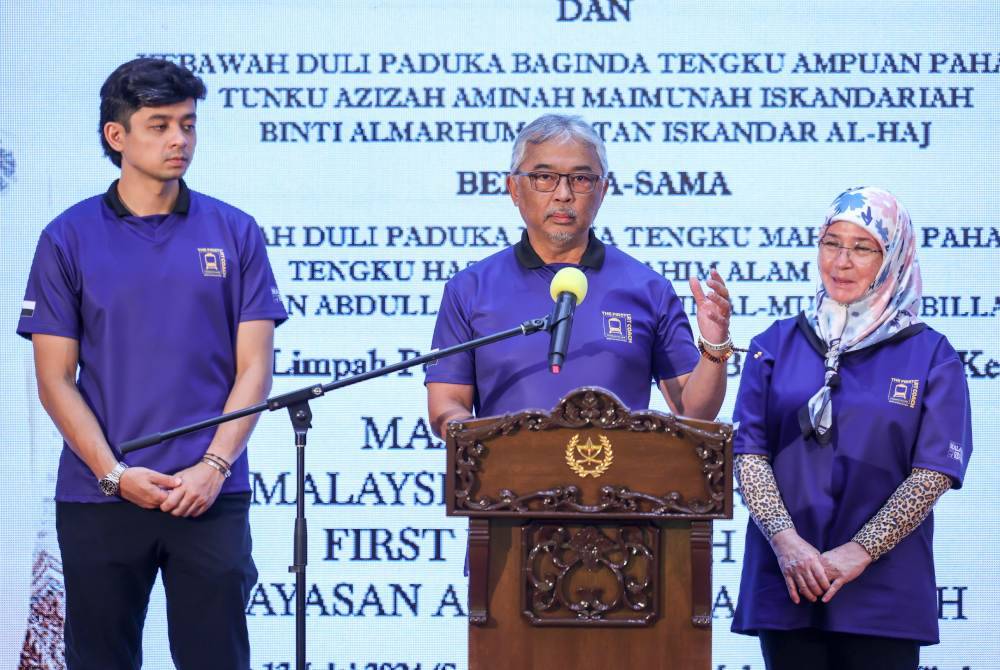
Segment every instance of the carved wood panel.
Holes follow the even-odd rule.
[[[731,426],[682,418],[653,411],[630,412],[611,392],[588,386],[566,395],[551,413],[534,410],[504,416],[451,424],[448,433],[449,463],[447,500],[450,514],[477,516],[504,516],[565,517],[579,514],[626,518],[681,518],[706,520],[731,517]]]
[[[532,523],[522,528],[523,615],[535,626],[650,626],[659,615],[659,530],[654,524],[614,525]]]

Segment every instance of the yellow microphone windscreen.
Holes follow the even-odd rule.
[[[560,293],[567,292],[572,293],[576,298],[577,305],[583,302],[588,290],[588,282],[586,277],[582,271],[574,267],[565,267],[557,272],[553,278],[550,285],[550,294],[553,300],[557,300]]]

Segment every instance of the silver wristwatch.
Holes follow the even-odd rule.
[[[119,492],[119,483],[121,475],[129,466],[123,462],[118,462],[114,469],[99,480],[99,486],[102,492],[108,496],[116,496]]]

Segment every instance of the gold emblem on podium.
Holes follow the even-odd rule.
[[[599,435],[599,444],[595,445],[589,437],[583,445],[579,443],[578,433],[569,440],[565,453],[566,462],[573,472],[582,478],[590,476],[597,478],[604,474],[612,463],[614,457],[610,440],[605,435]]]

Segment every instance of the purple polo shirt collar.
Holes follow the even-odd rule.
[[[545,263],[537,254],[531,245],[526,230],[522,232],[521,240],[514,245],[514,253],[518,263],[525,269],[539,269],[545,267]],[[597,237],[591,228],[588,232],[588,244],[579,264],[582,267],[600,270],[605,260],[605,246]]]
[[[146,218],[144,217],[139,217],[129,210],[122,201],[118,192],[117,187],[120,180],[116,179],[110,186],[103,197],[104,203],[120,218],[134,217],[139,218]],[[191,198],[189,189],[183,179],[179,179],[179,193],[170,214],[177,214],[186,216],[189,211]]]

